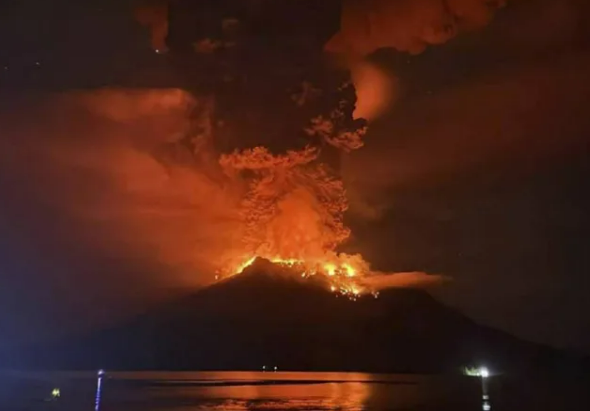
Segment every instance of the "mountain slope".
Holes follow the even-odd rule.
[[[493,369],[526,371],[551,365],[554,356],[561,363],[562,357],[550,349],[521,341],[499,331],[480,326],[453,310],[439,303],[425,292],[416,290],[389,290],[381,293],[378,298],[368,295],[354,301],[327,291],[319,279],[303,280],[292,273],[263,261],[255,264],[242,274],[199,291],[191,296],[160,308],[116,329],[108,330],[81,341],[34,352],[29,357],[29,364],[38,367],[127,369],[260,369],[263,365],[292,370],[346,370],[380,372],[436,372],[457,371],[463,366],[474,364],[489,364]]]

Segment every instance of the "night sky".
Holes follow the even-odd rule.
[[[350,224],[355,235],[345,248],[361,252],[378,269],[392,271],[420,270],[452,277],[454,282],[432,293],[477,320],[532,340],[590,353],[589,284],[590,258],[586,249],[590,239],[588,176],[590,118],[587,114],[590,92],[589,9],[584,1],[524,0],[509,4],[485,30],[463,36],[415,56],[390,51],[380,52],[373,58],[400,78],[400,98],[387,114],[372,124],[364,148],[343,158],[342,172],[351,196]],[[137,255],[107,252],[93,241],[80,241],[79,231],[83,224],[39,199],[85,191],[84,184],[63,183],[58,191],[42,191],[54,182],[11,172],[11,167],[0,168],[0,346],[77,332],[117,321],[145,308],[150,302],[174,295],[174,290],[162,290],[161,272],[167,268],[142,263]],[[150,51],[148,33],[134,21],[130,4],[118,1],[54,2],[27,0],[1,3],[0,16],[0,125],[34,124],[38,119],[29,101],[43,101],[49,91],[66,91],[112,85],[149,87],[174,84],[165,58]],[[15,145],[0,131],[3,140],[1,161],[8,163]],[[80,139],[89,138],[79,118],[73,129],[80,132]]]

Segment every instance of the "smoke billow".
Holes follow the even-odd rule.
[[[247,181],[248,190],[241,204],[242,220],[245,224],[244,240],[247,255],[264,256],[268,257],[279,256],[284,259],[320,259],[329,251],[333,250],[349,236],[349,230],[344,226],[343,216],[347,206],[344,187],[341,180],[337,179],[325,165],[317,160],[319,150],[310,148],[299,151],[289,151],[283,155],[273,155],[262,147],[221,156],[220,162],[228,175],[239,176]]]
[[[371,218],[379,218],[395,201],[392,191],[449,180],[470,170],[477,170],[484,166],[495,168],[497,172],[508,169],[514,174],[530,172],[533,168],[546,167],[566,159],[584,146],[590,125],[584,112],[590,83],[586,74],[590,65],[590,57],[587,51],[580,50],[521,61],[492,70],[432,95],[416,97],[400,106],[381,123],[370,128],[365,148],[344,159],[343,172],[353,212]]]
[[[353,116],[355,119],[362,118],[371,121],[386,113],[387,110],[396,99],[398,94],[399,86],[399,80],[395,75],[376,65],[367,61],[353,63],[350,68],[352,80],[355,86],[357,100]]]
[[[169,28],[168,13],[168,2],[165,0],[156,0],[146,1],[144,0],[136,5],[134,11],[135,17],[138,22],[149,30],[151,47],[158,52],[164,52],[168,50],[168,46],[166,42]]]
[[[412,54],[422,53],[429,45],[439,45],[447,42],[459,34],[486,26],[492,19],[497,9],[505,6],[505,0],[395,0],[345,0],[343,6],[340,29],[325,45],[325,51],[342,57],[350,69],[357,93],[357,106],[354,114],[355,118],[375,119],[383,114],[397,98],[399,81],[395,75],[367,61],[368,56],[379,49],[388,48]]]
[[[363,278],[362,281],[363,285],[374,290],[380,290],[388,288],[423,288],[436,287],[452,280],[448,277],[418,272],[394,273],[396,274],[373,272],[373,275]]]
[[[399,51],[418,54],[424,51],[427,46],[442,44],[453,38],[459,33],[483,27],[491,21],[496,10],[505,5],[505,0],[396,0],[370,0],[366,1],[346,0],[343,7],[340,31],[326,44],[326,50],[330,52],[349,55],[351,57],[364,57],[381,48],[393,48]]]
[[[208,142],[210,125],[204,124],[195,129],[194,113],[203,112],[202,121],[208,123],[207,102],[199,101],[178,90],[138,92],[107,90],[87,93],[69,93],[45,98],[43,103],[20,103],[2,115],[1,167],[10,200],[3,205],[3,215],[26,225],[41,207],[58,217],[60,234],[58,242],[85,247],[116,261],[124,260],[138,272],[158,272],[160,266],[175,274],[153,280],[161,283],[196,284],[207,282],[219,266],[239,255],[250,253],[293,257],[331,253],[350,235],[342,220],[347,204],[343,183],[325,166],[318,161],[317,153],[310,149],[274,156],[260,148],[218,157]],[[382,46],[412,53],[421,52],[427,45],[443,43],[457,34],[486,24],[493,14],[496,2],[463,0],[437,1],[420,0],[345,2],[340,32],[326,45],[326,50],[361,58]],[[372,66],[361,66],[353,72],[359,97],[355,115],[372,119],[385,111],[396,92],[396,82]],[[137,19],[151,30],[153,47],[164,51],[167,29],[167,2],[155,2],[137,9]],[[326,142],[346,152],[363,146],[362,133],[350,133],[324,129],[321,133]],[[331,123],[316,118],[310,127],[316,131]],[[41,249],[47,244],[40,238],[34,238]],[[26,201],[28,210],[19,206]]]
[[[197,141],[205,136],[189,135],[195,129],[189,120],[189,110],[205,110],[204,105],[180,90],[142,91],[105,90],[63,94],[44,98],[42,103],[22,103],[2,117],[3,138],[0,144],[2,174],[10,177],[8,196],[23,196],[34,214],[40,209],[51,209],[62,221],[60,237],[104,253],[107,259],[120,259],[140,266],[137,271],[152,271],[162,266],[175,274],[166,278],[154,278],[155,282],[175,286],[200,284],[212,278],[215,265],[233,243],[232,236],[238,224],[237,193],[234,186],[224,183],[218,166],[192,161],[193,154],[180,151],[177,141],[188,135]],[[7,210],[3,208],[3,214],[18,213],[17,209]],[[68,251],[60,250],[66,261]]]

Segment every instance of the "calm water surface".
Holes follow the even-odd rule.
[[[379,375],[353,373],[223,372],[130,372],[106,373],[102,379],[99,391],[96,373],[30,373],[0,372],[0,411],[42,410],[67,411],[93,411],[97,409],[104,411],[187,411],[214,410],[218,411],[269,410],[301,411],[306,410],[376,410],[421,410],[425,411],[444,410],[462,411],[473,410],[543,410],[586,409],[582,403],[572,402],[557,395],[551,396],[556,402],[543,397],[550,389],[526,391],[523,386],[500,383],[499,379],[489,379],[488,399],[483,400],[481,380],[474,378],[453,378],[438,376]],[[58,389],[59,398],[51,398],[53,389]]]

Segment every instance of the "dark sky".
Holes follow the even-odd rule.
[[[355,232],[350,247],[363,253],[377,268],[392,271],[419,270],[451,276],[455,282],[434,293],[476,319],[533,340],[590,352],[590,303],[587,296],[590,261],[586,248],[590,238],[588,183],[588,107],[590,91],[590,53],[588,49],[588,8],[583,1],[524,0],[508,5],[485,30],[464,36],[415,56],[387,51],[375,58],[399,77],[403,92],[389,114],[372,124],[365,147],[344,159],[343,170],[353,201],[350,220]],[[105,252],[98,243],[79,242],[79,236],[70,236],[72,219],[38,200],[43,181],[10,174],[0,168],[0,189],[4,193],[0,208],[0,290],[2,333],[0,345],[16,340],[58,334],[64,327],[78,330],[91,323],[108,322],[114,311],[131,313],[155,297],[147,283],[158,284],[158,268],[135,263],[141,257]],[[0,28],[0,86],[21,99],[24,86],[30,91],[88,88],[115,83],[131,85],[161,80],[157,73],[166,72],[166,62],[149,50],[149,36],[134,22],[128,6],[122,2],[88,2],[76,7],[68,2],[27,1],[3,3]],[[3,97],[3,122],[15,112],[13,100]],[[84,189],[66,182],[56,195]],[[24,123],[38,120],[34,113],[21,116]],[[88,127],[72,126],[77,130],[83,135]],[[30,98],[22,105],[31,108]],[[74,231],[84,231],[81,223]]]
[[[588,135],[590,124],[585,113],[588,103],[590,56],[587,50],[587,11],[573,3],[547,1],[526,1],[506,8],[485,31],[458,39],[413,58],[396,62],[403,83],[409,90],[388,117],[377,122],[370,131],[365,148],[349,158],[349,186],[362,214],[383,213],[373,224],[360,223],[355,230],[359,245],[376,238],[366,250],[370,260],[398,270],[415,268],[452,275],[456,282],[436,293],[446,302],[457,306],[480,321],[506,329],[520,336],[561,346],[577,347],[588,351],[590,340],[587,299],[589,258],[585,250],[589,238],[588,199]]]

